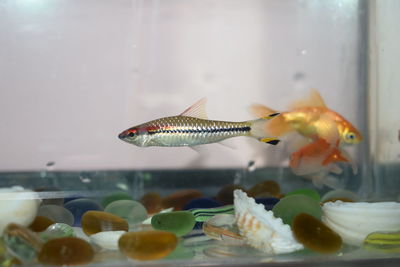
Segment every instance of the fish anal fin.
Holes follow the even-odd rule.
[[[316,89],[311,89],[308,97],[303,99],[298,100],[294,102],[290,105],[290,110],[294,109],[308,107],[322,107],[327,108],[327,107],[323,99]]]
[[[349,162],[349,158],[348,160],[345,156],[343,156],[339,149],[335,148],[332,151],[325,159],[322,163],[323,166],[325,166],[331,163],[336,162]]]
[[[208,117],[206,113],[205,104],[206,106],[207,99],[204,97],[188,108],[180,114],[178,115],[182,116],[193,117],[201,119],[208,119]]]

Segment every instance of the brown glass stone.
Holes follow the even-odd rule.
[[[342,240],[340,236],[319,220],[312,216],[305,213],[301,213],[294,217],[292,228],[295,238],[306,247],[314,251],[322,253],[332,253],[337,251],[341,248],[342,244]]]
[[[86,235],[90,235],[105,231],[128,231],[129,227],[128,222],[120,217],[107,212],[97,211],[87,211],[82,217],[81,222],[82,228]]]
[[[89,243],[82,239],[73,237],[64,237],[50,240],[44,244],[38,256],[38,261],[44,264],[53,265],[75,265],[86,264],[91,262],[94,256],[94,251]]]
[[[225,205],[232,204],[233,204],[233,191],[237,189],[240,189],[244,191],[245,192],[247,192],[247,190],[242,187],[243,186],[233,184],[229,184],[222,187],[217,194],[216,199],[218,201]]]
[[[28,228],[33,231],[36,232],[41,232],[45,230],[51,225],[55,223],[55,222],[48,218],[44,216],[36,216],[34,220]]]
[[[280,187],[278,183],[274,181],[270,180],[266,180],[255,185],[249,190],[248,189],[249,194],[248,195],[253,198],[258,197],[279,197],[280,195]]]
[[[185,204],[194,199],[203,196],[203,194],[199,191],[191,189],[187,189],[189,190],[184,190],[176,192],[162,199],[162,207],[164,208],[168,208],[173,207],[175,211],[177,211],[182,210]]]
[[[176,248],[178,240],[176,236],[173,233],[165,231],[140,231],[138,232],[129,232],[121,236],[118,243],[119,245],[120,251],[130,258],[140,260],[155,260],[160,259],[166,256],[172,252]]]
[[[152,192],[150,192],[146,194],[140,199],[140,201],[144,206],[149,214],[153,214],[157,213],[162,210],[162,201],[161,197],[158,193]]]

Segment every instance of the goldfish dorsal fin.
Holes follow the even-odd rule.
[[[206,112],[205,107],[207,101],[208,100],[204,97],[188,108],[180,114],[178,115],[182,116],[193,117],[203,119],[208,119]]]
[[[316,89],[311,89],[310,93],[308,97],[308,98],[298,100],[291,104],[290,108],[293,109],[307,107],[322,107],[326,108],[327,107],[323,99]]]

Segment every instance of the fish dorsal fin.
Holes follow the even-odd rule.
[[[185,116],[198,118],[203,119],[208,119],[206,112],[205,107],[207,101],[208,100],[204,97],[188,108],[180,114],[178,115],[183,116]]]
[[[310,93],[308,97],[308,98],[298,100],[291,104],[290,108],[293,109],[307,107],[322,107],[326,108],[327,107],[324,101],[321,96],[316,89],[311,89]]]

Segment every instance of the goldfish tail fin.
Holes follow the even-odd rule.
[[[279,113],[273,113],[262,118],[251,121],[250,120],[251,125],[250,136],[257,138],[259,141],[273,145],[279,144],[280,140],[275,137],[271,136],[268,132],[265,131],[265,129],[269,123],[270,123],[277,118],[274,117],[278,117]]]
[[[291,128],[285,121],[284,117],[282,115],[275,118],[269,123],[264,126],[266,126],[264,130],[266,134],[273,136],[281,136],[287,133],[291,130]],[[253,115],[259,118],[263,118],[269,114],[275,114],[278,112],[261,104],[252,104],[249,109],[252,115]]]

